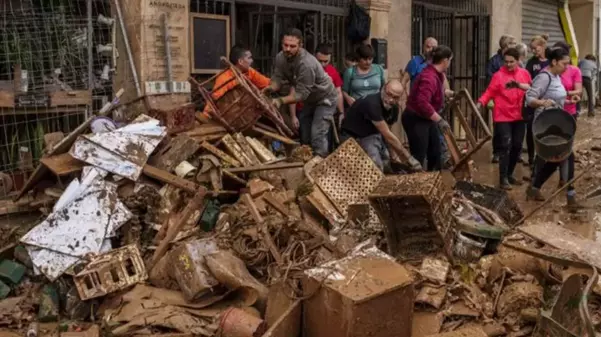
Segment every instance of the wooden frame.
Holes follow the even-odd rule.
[[[194,19],[198,18],[205,19],[209,19],[220,20],[225,21],[226,25],[226,55],[221,55],[227,57],[228,57],[230,51],[231,45],[231,33],[230,16],[226,15],[220,15],[200,13],[190,13],[190,68],[192,74],[215,74],[219,73],[223,69],[200,69],[194,68],[195,52],[194,25]]]

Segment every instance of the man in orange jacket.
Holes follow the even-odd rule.
[[[229,58],[230,62],[254,84],[257,88],[261,90],[270,84],[270,79],[251,67],[253,60],[251,51],[249,49],[239,45],[236,45],[231,48]],[[233,80],[234,76],[233,70],[229,69],[217,77],[214,84],[215,91],[210,95],[214,101],[218,100],[220,98],[226,93],[238,85],[238,80]],[[210,106],[207,104],[204,109],[203,114],[208,117],[209,117]]]

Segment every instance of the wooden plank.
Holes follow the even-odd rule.
[[[282,136],[278,134],[264,129],[256,126],[255,125],[252,129],[252,130],[261,134],[266,137],[276,140],[280,141],[285,144],[292,145],[300,145],[299,143],[287,137]]]
[[[237,159],[243,166],[251,166],[255,163],[246,155],[241,147],[234,139],[230,134],[226,134],[222,139],[224,145],[233,157]]]
[[[5,108],[14,108],[15,104],[15,97],[14,92],[5,90],[0,90],[0,107]]]
[[[262,238],[265,244],[268,248],[277,263],[281,264],[283,261],[282,257],[269,232],[267,225],[257,209],[256,205],[249,194],[246,193],[241,196],[243,203],[247,206],[250,213],[259,228]]]
[[[250,137],[246,137],[246,139],[250,145],[262,162],[267,162],[272,161],[277,159],[274,154],[262,145],[259,141],[255,139]]]
[[[180,214],[176,223],[168,227],[166,236],[161,241],[156,251],[154,252],[150,266],[148,270],[149,275],[154,266],[167,251],[169,244],[177,235],[187,222],[190,217],[196,210],[200,209],[200,215],[205,207],[204,200],[207,190],[203,187],[199,187],[194,196],[185,207]]]
[[[148,176],[152,178],[156,179],[162,182],[175,186],[184,190],[188,192],[193,193],[198,190],[198,185],[188,180],[184,179],[165,171],[149,165],[145,165],[143,169],[143,173]]]
[[[90,105],[92,101],[91,91],[85,91],[81,90],[79,91],[58,91],[50,93],[50,107],[68,106],[83,105]]]
[[[219,133],[226,133],[227,131],[223,126],[216,124],[200,124],[202,125],[198,126],[191,130],[184,132],[186,134],[191,137],[198,136],[205,136],[214,134]]]
[[[203,142],[200,147],[202,147],[214,155],[232,166],[236,167],[238,168],[242,166],[240,162],[225,153],[207,142]]]
[[[264,165],[266,164],[260,165],[252,166],[237,168],[231,168],[224,170],[230,173],[244,173],[261,171],[274,170],[304,167],[304,163],[300,162],[294,162],[292,163],[279,163],[271,165]]]
[[[62,154],[41,158],[40,162],[48,168],[53,173],[58,176],[62,176],[81,171],[81,170],[86,164],[80,160],[73,158],[68,152]]]
[[[261,162],[257,156],[245,137],[240,133],[235,133],[234,137],[236,141],[243,150],[246,156],[252,161],[252,165],[257,165],[261,164]]]

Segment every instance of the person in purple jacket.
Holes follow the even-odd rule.
[[[450,129],[448,122],[443,119],[440,114],[444,104],[445,90],[444,86],[445,74],[450,65],[453,55],[452,49],[442,45],[435,48],[432,52],[432,61],[416,78],[411,88],[406,108],[402,116],[402,124],[408,139],[411,155],[425,168],[430,172],[442,169],[441,151],[440,132]]]

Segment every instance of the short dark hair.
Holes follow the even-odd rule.
[[[358,55],[354,52],[348,52],[345,56],[345,60],[348,60],[352,62],[357,62],[358,60]]]
[[[316,50],[316,54],[319,53],[325,55],[331,55],[332,53],[332,46],[328,44],[322,43],[321,43],[317,46]]]
[[[358,57],[358,59],[367,59],[372,58],[374,57],[374,53],[373,49],[371,45],[363,44],[356,49],[356,53]]]
[[[565,58],[565,57],[569,57],[569,53],[568,50],[567,50],[562,47],[553,47],[555,48],[550,48],[546,50],[546,58],[550,61],[559,61]]]
[[[230,51],[229,60],[232,64],[236,65],[237,64],[239,60],[245,56],[246,52],[250,51],[249,49],[242,45],[234,45],[231,49]]]
[[[592,54],[587,54],[585,57],[586,60],[597,61],[597,58]]]
[[[432,52],[432,63],[435,64],[439,64],[445,59],[449,59],[453,57],[453,53],[451,49],[448,47],[444,45],[439,45],[439,46],[433,49]]]
[[[503,56],[510,56],[516,59],[517,60],[519,60],[520,56],[520,53],[517,48],[508,48],[503,54]]]
[[[286,36],[298,38],[300,42],[303,42],[303,35],[301,31],[299,29],[295,28],[289,28],[284,32],[283,36]]]
[[[569,53],[571,50],[572,46],[567,43],[563,41],[557,41],[553,46],[553,48],[561,48],[565,50]]]

